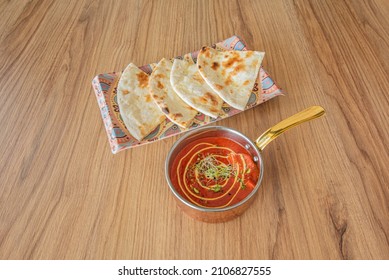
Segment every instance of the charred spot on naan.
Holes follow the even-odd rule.
[[[247,80],[243,83],[243,86],[245,86],[249,84],[250,82],[251,81]]]
[[[218,90],[222,90],[224,87],[223,86],[219,84],[215,84],[215,86]]]
[[[166,96],[167,95],[166,90],[162,91],[161,91],[157,93],[153,93],[155,92],[151,91],[152,96],[154,99],[155,100],[164,103],[162,102],[163,100]]]
[[[211,68],[216,71],[220,66],[221,65],[217,62],[213,62]]]
[[[192,62],[192,58],[190,53],[187,53],[189,54],[185,54],[183,57],[183,60],[185,60],[189,62]]]
[[[157,87],[161,89],[165,88],[164,87],[164,86],[158,79],[157,83]]]
[[[205,82],[203,78],[201,77],[200,73],[196,72],[198,73],[195,73],[195,75],[193,75],[193,79],[198,82],[202,84]]]
[[[210,58],[211,56],[211,49],[207,47],[203,46],[201,51],[204,55],[205,57]]]
[[[195,109],[190,106],[191,105],[186,104],[186,106],[184,106],[188,109],[186,110],[192,111],[196,111],[197,112]]]
[[[246,51],[245,55],[246,53],[246,58],[252,57],[251,56],[255,53],[251,51]]]
[[[218,105],[218,101],[212,93],[208,92],[206,92],[205,95],[205,97],[209,99],[211,101],[212,105],[216,106]]]
[[[124,89],[122,91],[123,95],[126,95],[130,93],[128,90]]]
[[[176,120],[181,118],[184,116],[180,113],[174,113],[176,114],[172,114],[172,118]]]
[[[229,57],[226,61],[222,62],[222,66],[228,68],[229,68],[235,63],[239,63],[243,62],[243,58],[238,54],[239,53],[233,52]]]
[[[231,85],[233,81],[230,75],[226,78],[225,85],[227,86]]]
[[[140,72],[136,74],[138,80],[139,86],[140,88],[144,88],[148,86],[148,76],[147,74],[143,72]]]
[[[157,73],[159,74],[155,74],[154,77],[157,79],[162,79],[166,78],[166,75],[162,73]]]
[[[246,68],[244,64],[240,64],[238,65],[237,65],[231,73],[231,75],[236,75],[241,72],[245,71]]]
[[[149,94],[145,96],[145,101],[147,102],[151,102],[152,100],[151,95]]]
[[[199,102],[203,104],[207,104],[208,101],[207,98],[206,98],[203,96],[199,98]]]
[[[201,51],[205,52],[203,51],[207,50],[207,46],[203,46],[201,50]]]

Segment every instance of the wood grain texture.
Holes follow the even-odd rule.
[[[389,187],[388,156],[389,84],[389,2],[384,0],[354,1],[285,0],[267,1],[86,1],[0,1],[0,259],[389,259]],[[179,137],[174,137],[112,155],[91,83],[96,74],[121,70],[130,62],[142,65],[198,49],[203,45],[219,41],[234,34],[242,36],[251,49],[266,51],[264,66],[288,95],[269,101],[253,109],[218,123],[239,130],[254,139],[271,125],[311,105],[322,105],[328,111],[325,117],[293,129],[269,145],[264,151],[265,171],[263,183],[255,202],[243,216],[223,224],[204,224],[185,216],[176,206],[164,178],[164,161],[169,149]]]

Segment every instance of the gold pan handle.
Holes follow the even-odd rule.
[[[276,138],[281,134],[287,130],[298,125],[308,121],[312,120],[321,116],[325,114],[325,109],[320,106],[312,106],[282,121],[270,128],[266,131],[256,140],[256,144],[261,152],[266,146],[269,143]]]

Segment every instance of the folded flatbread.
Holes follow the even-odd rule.
[[[205,81],[199,73],[197,65],[191,61],[175,59],[173,63],[170,79],[171,85],[180,98],[192,107],[204,114],[212,117],[217,118],[223,104],[223,100],[212,89]]]
[[[252,51],[218,51],[209,47],[203,47],[200,52],[197,59],[197,65],[200,73],[204,79],[208,84],[227,104],[240,110],[244,110],[247,104],[259,72],[262,61],[264,56],[264,52]]]
[[[155,101],[158,105],[162,111],[171,121],[180,126],[185,128],[191,125],[195,116],[198,112],[193,108],[183,101],[176,93],[171,85],[170,80],[170,75],[172,67],[172,62],[166,59],[162,59],[154,69],[150,77],[149,86],[150,92]]]
[[[149,76],[135,65],[131,63],[124,70],[118,83],[117,92],[117,97],[121,118],[122,116],[123,121],[131,135],[139,141],[141,140],[151,132],[165,119],[165,115],[163,114],[155,103],[150,94],[148,88]]]

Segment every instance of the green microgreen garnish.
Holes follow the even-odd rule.
[[[215,192],[219,192],[221,190],[222,186],[217,184],[217,185],[211,188],[211,190]]]
[[[246,186],[243,180],[241,179],[243,178],[237,177],[236,177],[238,181],[240,184],[241,189],[243,190],[247,187]]]
[[[214,155],[208,155],[202,159],[197,163],[195,167],[199,174],[203,175],[204,176],[208,179],[218,180],[223,179],[229,178],[233,171],[231,166],[218,162]]]

